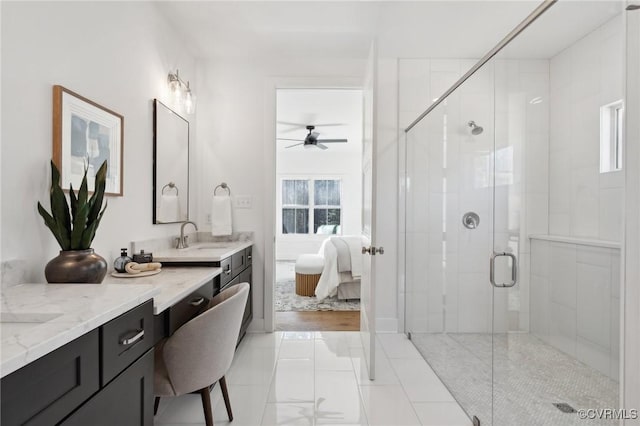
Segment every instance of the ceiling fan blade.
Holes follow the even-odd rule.
[[[304,140],[300,139],[281,138],[277,138],[277,140],[293,141],[300,142],[304,142]]]
[[[319,132],[315,132],[315,131],[311,133],[310,136],[315,139],[317,139],[320,134]]]
[[[290,148],[295,147],[300,145],[304,145],[304,142],[302,142],[297,144],[296,144],[285,147],[286,148]]]
[[[316,124],[313,126],[318,127],[324,127],[341,126],[345,126],[349,124],[347,123],[324,123],[322,124]]]
[[[297,123],[294,122],[280,121],[278,119],[277,124],[279,124],[293,126],[295,126],[305,128],[307,124]]]
[[[322,139],[317,141],[320,143],[346,143],[349,141],[346,139]]]
[[[323,150],[329,149],[328,148],[328,147],[320,143],[317,143],[315,146]]]

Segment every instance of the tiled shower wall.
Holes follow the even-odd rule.
[[[622,99],[624,95],[624,17],[620,15],[600,27],[550,59],[551,114],[550,123],[550,171],[549,234],[590,238],[621,242],[623,213],[622,209],[624,177],[623,172],[600,173],[600,107]]]
[[[406,208],[406,327],[413,332],[492,332],[492,312],[496,313],[496,331],[518,330],[529,331],[528,233],[546,233],[548,212],[548,60],[497,60],[480,70],[407,135],[406,146],[407,193]],[[399,88],[400,128],[404,127],[472,65],[473,60],[400,59],[399,64]],[[498,158],[495,203],[497,244],[510,247],[521,257],[520,283],[512,289],[497,291],[495,299],[489,281],[488,260],[493,247],[493,172],[492,153],[495,147]],[[480,215],[480,226],[472,231],[464,228],[460,219],[466,211],[474,211]],[[471,119],[484,128],[483,134],[471,136],[467,124]],[[539,96],[543,102],[530,103]]]
[[[531,332],[544,341],[607,375],[613,379],[618,381],[619,367],[620,299],[620,249],[616,248],[578,244],[567,242],[531,239]]]

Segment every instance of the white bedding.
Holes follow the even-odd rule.
[[[315,294],[318,299],[322,300],[328,297],[336,296],[338,287],[341,282],[341,276],[346,275],[346,272],[339,273],[338,262],[338,251],[332,240],[339,239],[343,241],[336,241],[336,245],[346,241],[349,247],[351,270],[349,275],[351,279],[347,281],[352,281],[360,278],[362,270],[360,248],[360,237],[332,237],[324,240],[318,254],[324,257],[324,268],[315,290]],[[340,260],[342,264],[346,263],[344,260]]]

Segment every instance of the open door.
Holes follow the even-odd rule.
[[[376,147],[375,128],[376,114],[375,101],[377,72],[376,74],[377,58],[375,44],[372,44],[369,56],[363,88],[363,138],[362,161],[362,253],[361,306],[360,331],[364,352],[365,359],[370,380],[375,380],[375,278],[374,274],[376,255],[384,253],[383,249],[375,247],[375,210],[376,178],[375,155]]]

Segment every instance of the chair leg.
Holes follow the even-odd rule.
[[[204,411],[206,426],[214,426],[213,420],[211,403],[210,396],[210,392],[209,387],[206,387],[202,389],[201,388],[200,392]]]
[[[157,413],[159,406],[160,401],[160,397],[155,397],[154,406],[154,416],[158,414]]]
[[[227,412],[228,413],[229,421],[233,421],[233,416],[229,397],[228,392],[226,381],[226,377],[222,376],[219,381]]]

